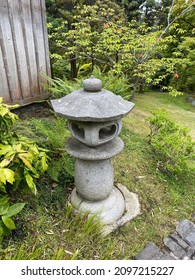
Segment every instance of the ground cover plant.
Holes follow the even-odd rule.
[[[169,118],[176,123],[180,124],[182,120],[189,129],[193,140],[195,140],[194,124],[195,120],[195,108],[186,102],[184,97],[172,97],[165,93],[150,92],[143,95],[138,95],[135,100],[135,108],[123,121],[123,127],[121,136],[125,143],[125,148],[113,161],[115,173],[115,181],[124,184],[133,192],[137,193],[141,204],[141,214],[128,224],[120,228],[111,234],[103,238],[101,236],[101,224],[92,218],[88,221],[86,216],[82,216],[74,212],[69,202],[69,196],[75,184],[71,173],[73,161],[64,151],[64,142],[68,137],[65,120],[59,119],[51,112],[47,112],[46,117],[21,120],[20,130],[25,123],[25,133],[31,134],[31,137],[40,143],[44,144],[44,148],[49,149],[52,160],[48,163],[50,171],[37,181],[37,195],[32,197],[26,194],[27,203],[22,211],[13,218],[17,227],[9,237],[5,237],[1,245],[0,258],[5,259],[132,259],[145,246],[148,241],[154,241],[159,247],[163,246],[163,238],[174,232],[177,222],[183,218],[187,218],[194,222],[195,209],[194,205],[195,189],[195,183],[194,159],[190,161],[190,171],[180,178],[162,173],[157,167],[156,156],[148,143],[149,125],[147,117],[152,116],[151,111],[161,108],[166,109]],[[21,202],[24,197],[17,193],[16,198],[12,198],[12,203]],[[55,164],[60,158],[62,166]],[[58,134],[54,128],[53,135],[51,127],[56,127]]]

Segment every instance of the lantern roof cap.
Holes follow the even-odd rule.
[[[55,100],[51,100],[51,103],[55,112],[60,115],[65,117],[68,119],[78,121],[102,122],[107,121],[117,120],[127,115],[134,107],[134,103],[124,100],[122,97],[102,88],[102,81],[92,76],[90,78],[83,81],[83,88],[75,91],[61,98]]]

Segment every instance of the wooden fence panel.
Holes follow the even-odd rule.
[[[47,82],[46,81],[42,74],[50,76],[50,68],[48,42],[46,23],[45,0],[0,0],[0,95],[6,103],[16,103],[23,105],[42,99],[48,96],[48,93],[44,91],[42,84]]]

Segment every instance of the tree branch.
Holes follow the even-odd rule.
[[[190,11],[191,11],[195,10],[195,6],[194,8],[193,7],[195,4],[194,2],[192,3],[187,7],[178,15],[171,21],[170,22],[170,17],[173,9],[174,1],[175,0],[172,0],[172,3],[170,8],[169,11],[167,19],[168,24],[167,25],[163,31],[158,38],[161,39],[169,30],[169,29],[173,23],[177,20],[182,16]],[[143,58],[143,62],[144,62],[152,51],[156,46],[159,43],[156,43],[150,47],[147,51],[144,57]]]
[[[176,1],[173,0],[170,8],[169,11],[167,18],[167,22],[169,26],[170,23],[170,17],[173,9],[174,3]]]
[[[184,20],[186,19],[180,18],[178,19],[181,20],[188,24],[193,28],[195,28],[195,25],[194,25],[188,21]]]

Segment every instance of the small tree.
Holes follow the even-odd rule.
[[[76,78],[79,67],[85,64],[91,67],[91,73],[96,64],[104,71],[112,69],[119,77],[122,73],[128,76],[130,84],[132,85],[132,99],[137,91],[144,91],[145,84],[154,85],[159,84],[174,75],[180,65],[188,63],[186,57],[170,56],[170,52],[167,51],[170,46],[175,43],[176,37],[176,33],[181,33],[183,29],[176,25],[176,21],[188,13],[193,11],[193,3],[182,6],[182,10],[175,11],[175,1],[173,0],[167,15],[167,25],[163,28],[155,26],[149,27],[144,23],[137,23],[134,21],[127,23],[124,15],[120,9],[118,10],[117,6],[112,6],[109,1],[102,1],[98,0],[94,5],[77,5],[74,10],[74,15],[72,16],[71,29],[68,28],[68,22],[63,22],[67,27],[67,32],[61,32],[61,38],[56,41],[57,46],[63,50],[63,54],[55,56],[64,60],[70,63],[71,67],[72,78]],[[166,84],[165,89],[176,95],[181,93],[177,89]],[[57,27],[54,33],[50,33],[50,38],[55,38],[57,31],[59,34],[59,27]]]

